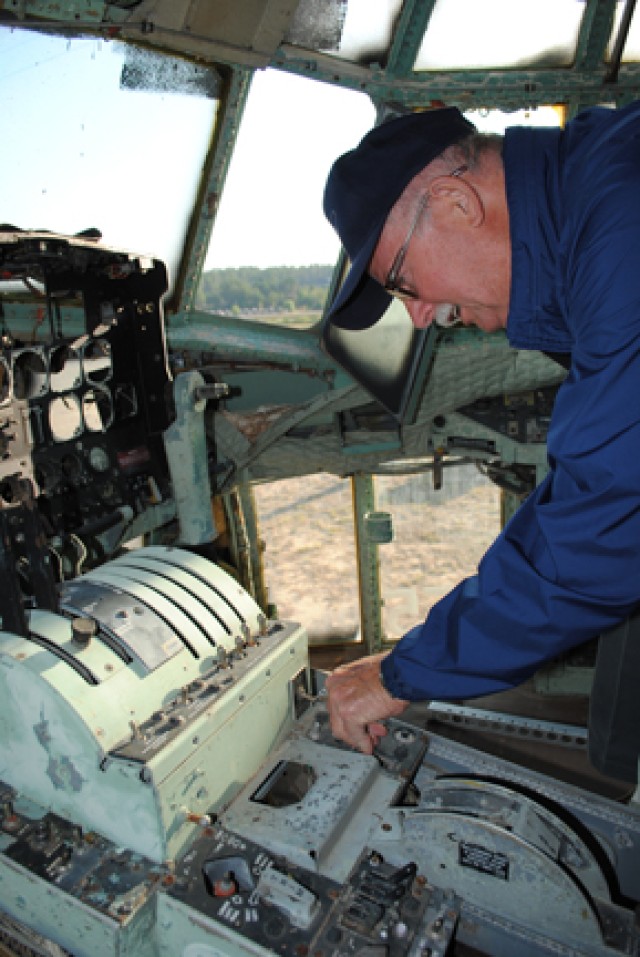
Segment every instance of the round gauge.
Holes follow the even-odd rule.
[[[97,472],[104,472],[108,470],[110,466],[110,461],[106,450],[100,446],[94,446],[89,453],[89,461],[92,468]]]

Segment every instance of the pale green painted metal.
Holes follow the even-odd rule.
[[[432,440],[434,447],[443,447],[451,454],[463,455],[468,458],[483,460],[489,457],[497,457],[505,463],[535,465],[538,481],[542,479],[548,470],[546,443],[531,443],[523,444],[482,425],[456,412],[449,412],[446,416],[446,423],[442,426],[434,426],[431,433]],[[479,440],[484,440],[493,447],[491,453],[476,446]],[[454,436],[457,440],[455,447],[447,443],[448,436]],[[469,439],[469,445],[465,446],[465,439]]]
[[[402,449],[402,442],[399,435],[391,435],[388,439],[376,441],[359,443],[343,444],[342,449],[342,453],[346,456],[369,455],[378,453],[382,453],[387,455],[401,453]]]
[[[372,511],[365,514],[364,519],[364,523],[369,541],[375,544],[381,544],[390,543],[393,539],[393,526],[392,517],[389,512],[376,511]]]
[[[199,816],[209,811],[219,812],[235,795],[239,789],[254,773],[292,724],[293,718],[290,684],[296,674],[307,667],[307,635],[302,629],[296,628],[292,633],[275,643],[269,653],[260,655],[259,665],[252,667],[225,693],[218,709],[212,709],[204,715],[202,721],[193,724],[176,746],[162,754],[165,766],[149,767],[161,791],[160,810],[166,837],[167,858],[173,859],[186,848],[193,835],[193,826],[185,822],[185,813],[189,811]]]
[[[565,661],[551,664],[540,669],[533,677],[533,684],[536,693],[541,695],[558,696],[589,696],[593,685],[594,669],[590,667],[573,664],[570,658]]]
[[[605,88],[606,69],[604,64],[597,70],[563,68],[559,69],[497,70],[470,71],[466,70],[413,74],[410,78],[387,77],[381,68],[367,68],[346,61],[336,70],[336,60],[328,55],[315,54],[310,57],[293,47],[282,47],[273,65],[285,71],[313,77],[356,91],[368,93],[375,102],[387,103],[406,108],[418,108],[436,100],[457,106],[462,110],[483,109],[497,109],[511,111],[564,102],[578,95],[584,104],[598,104],[606,97],[607,102],[619,103],[640,96],[640,65],[624,63],[615,84]]]
[[[176,409],[176,418],[163,435],[180,528],[180,540],[186,544],[199,544],[213,541],[217,536],[211,505],[212,494],[210,484],[204,418],[206,401],[198,397],[198,390],[204,387],[205,382],[199,371],[181,373],[174,381],[174,398]]]
[[[284,44],[274,59],[273,65],[285,70],[368,93],[375,102],[408,108],[419,108],[437,100],[466,109],[498,109],[513,110],[560,102],[568,103],[570,116],[584,106],[605,101],[623,104],[640,94],[640,69],[637,64],[622,64],[614,82],[607,82],[609,67],[605,59],[616,7],[616,0],[590,0],[586,3],[573,66],[554,69],[540,68],[517,69],[424,71],[414,72],[413,66],[435,5],[435,0],[405,0],[396,25],[386,65],[363,66],[352,62],[336,61],[336,57],[300,50]]]
[[[501,524],[503,528],[518,510],[522,502],[522,497],[507,489],[501,489]]]
[[[252,595],[265,614],[267,614],[269,604],[262,557],[264,550],[264,544],[260,538],[258,520],[254,492],[247,479],[246,470],[243,474],[243,479],[238,485],[237,490],[247,538],[249,545],[248,561],[251,569],[252,585]]]
[[[42,954],[59,954],[49,942],[54,941],[75,957],[157,957],[155,928],[156,918],[156,902],[151,897],[139,908],[131,919],[111,917],[81,903],[75,897],[37,876],[2,854],[0,858],[0,896],[3,911],[29,928],[36,928],[44,939]],[[23,953],[37,953],[26,947]]]
[[[337,401],[348,399],[349,395],[357,391],[358,387],[353,383],[344,389],[320,394],[301,409],[293,410],[290,415],[284,416],[262,434],[250,447],[238,463],[241,468],[246,468],[295,426],[299,425],[327,408],[333,407]]]
[[[43,18],[47,20],[60,21],[75,21],[77,27],[86,26],[94,27],[111,23],[123,23],[130,17],[130,11],[120,8],[112,3],[101,0],[68,0],[61,2],[57,0],[5,0],[2,5],[5,10],[14,14],[19,20],[23,20],[26,16]]]
[[[122,531],[117,541],[111,546],[114,554],[127,543],[145,536],[154,536],[158,530],[172,522],[176,517],[176,508],[174,499],[170,498],[156,505],[147,508],[128,523]],[[106,549],[105,536],[97,536],[105,545],[105,554],[111,554]]]
[[[437,0],[406,0],[403,4],[395,29],[385,71],[388,76],[405,76],[411,73],[421,44]]]
[[[576,51],[575,66],[579,69],[599,70],[604,62],[605,53],[614,20],[616,7],[616,0],[603,0],[597,3],[587,3],[581,25]]]
[[[193,911],[185,902],[165,894],[160,894],[157,901],[158,951],[159,957],[240,957],[266,957],[266,953],[273,954],[262,946],[212,917],[200,914],[194,919]]]
[[[583,17],[576,53],[575,68],[581,70],[601,72],[605,61],[605,51],[614,20],[616,4],[615,0],[603,0],[603,3],[588,3]],[[586,91],[576,91],[569,97],[567,107],[567,121],[576,115],[580,110],[594,102],[592,94]],[[603,93],[605,100],[608,95],[607,87],[603,84]],[[623,93],[616,102],[621,103],[626,98]]]
[[[365,65],[283,43],[272,55],[268,50],[287,24],[291,11],[266,7],[264,16],[273,18],[276,32],[262,52],[250,47],[228,47],[222,38],[201,38],[167,35],[161,24],[151,31],[135,9],[127,10],[99,0],[68,0],[63,4],[49,0],[6,0],[4,7],[26,23],[29,17],[40,18],[61,30],[82,28],[107,34],[114,24],[120,28],[120,35],[159,50],[170,47],[185,54],[196,49],[202,61],[209,59],[244,74],[247,83],[254,68],[269,66],[368,94],[375,102],[411,108],[424,106],[437,99],[462,108],[493,108],[511,110],[557,102],[567,103],[571,112],[579,105],[607,102],[622,103],[640,95],[640,67],[636,64],[622,64],[612,80],[604,55],[611,26],[615,0],[587,0],[574,64],[570,67],[487,70],[479,71],[457,70],[418,74],[412,70],[423,30],[427,28],[435,0],[406,0],[400,13],[386,64]],[[190,302],[201,264],[199,252],[193,257],[184,276],[182,305]],[[197,213],[191,229],[196,248],[207,234],[209,226]],[[209,190],[205,187],[201,205],[206,206]],[[226,148],[219,153],[224,167]],[[229,102],[233,110],[234,95]]]
[[[235,67],[232,71],[229,86],[220,108],[221,114],[217,115],[212,136],[211,146],[204,165],[203,174],[187,236],[172,301],[168,306],[168,311],[190,310],[195,307],[197,292],[220,200],[253,75],[251,71]]]
[[[341,397],[336,393],[334,405],[328,405],[321,413],[321,431],[310,436],[283,434],[272,444],[264,446],[259,456],[250,460],[251,479],[272,479],[323,471],[339,475],[373,472],[383,463],[393,461],[401,468],[401,460],[423,461],[427,467],[433,456],[432,437],[437,433],[436,420],[456,415],[456,410],[482,397],[501,395],[560,383],[566,374],[558,364],[536,352],[517,352],[511,349],[502,335],[473,334],[468,329],[466,334],[447,335],[436,348],[433,365],[415,423],[399,431],[394,427],[375,431],[363,425],[355,433],[341,434],[339,429],[326,429],[327,416],[342,409],[365,405],[369,398],[361,388]],[[512,459],[538,466],[546,463],[545,446],[523,446],[486,428],[464,419],[466,433],[494,441],[507,462]],[[224,419],[224,444],[233,458],[243,462],[248,453],[239,440],[237,451],[232,442],[234,430]],[[368,445],[377,451],[360,451]],[[402,447],[395,446],[399,438]]]
[[[240,581],[247,590],[252,594],[252,584],[248,554],[249,545],[244,524],[239,496],[236,488],[231,488],[228,492],[222,493],[220,497],[224,511],[232,565],[237,571]]]
[[[108,588],[114,597],[113,611],[102,625],[125,639],[139,621],[156,620],[166,658],[150,670],[137,660],[127,663],[98,638],[81,647],[72,641],[71,620],[47,611],[31,612],[31,633],[41,635],[94,676],[97,683],[90,683],[53,650],[15,635],[0,632],[0,763],[4,782],[33,801],[158,863],[175,857],[188,844],[193,832],[186,813],[201,815],[226,803],[253,773],[293,720],[289,683],[307,664],[307,638],[304,630],[293,626],[288,634],[264,635],[262,610],[231,576],[209,561],[182,549],[154,547],[130,552],[84,576],[80,581]],[[183,690],[220,666],[222,649],[225,662],[249,636],[251,642],[230,672],[221,671],[218,692],[206,707],[197,711],[183,731],[163,741],[142,763],[121,750],[137,740],[137,730],[156,713],[185,698]],[[181,637],[170,649],[159,630],[167,620]],[[113,808],[127,808],[126,814],[114,815]]]
[[[298,330],[267,323],[255,322],[234,317],[213,315],[199,310],[172,316],[167,320],[167,335],[170,348],[176,353],[182,350],[204,354],[203,364],[210,362],[243,364],[257,362],[308,373],[326,381],[335,381],[340,375],[338,368],[320,348],[317,329]],[[348,378],[343,372],[344,381]]]
[[[20,302],[17,297],[14,301],[8,301],[2,300],[0,312],[0,334],[9,329],[15,337],[22,337],[31,344],[39,342],[51,342],[51,329],[45,314],[46,310],[43,301],[28,301]],[[59,307],[60,324],[64,335],[69,337],[83,335],[86,329],[86,318],[84,310],[80,307],[61,303]]]
[[[378,544],[373,542],[368,535],[365,517],[368,513],[375,512],[375,489],[373,476],[367,474],[359,473],[351,476],[356,538],[356,547],[361,619],[361,632],[368,654],[373,654],[382,650],[384,638],[382,624],[382,601],[380,591]]]

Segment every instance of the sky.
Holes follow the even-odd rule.
[[[322,211],[322,196],[329,169],[338,155],[354,146],[376,120],[372,102],[364,95],[272,70],[255,74],[207,259],[207,266],[258,265],[299,265],[334,262],[338,251],[338,242]]]

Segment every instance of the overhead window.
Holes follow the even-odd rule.
[[[637,7],[632,16],[627,36],[623,48],[621,63],[630,63],[640,61],[640,13]],[[617,0],[614,24],[611,36],[611,40],[608,46],[605,60],[610,61],[618,34],[622,25],[624,12],[627,5],[623,0]]]
[[[570,66],[574,61],[579,31],[586,4],[574,0],[484,0],[437,0],[414,66],[416,71],[463,69],[467,70],[495,68],[550,67]]]

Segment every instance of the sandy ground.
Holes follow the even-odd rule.
[[[350,481],[319,475],[280,481],[255,488],[261,532],[266,545],[265,564],[270,600],[277,605],[279,617],[302,622],[314,642],[330,638],[351,638],[359,632],[356,567]],[[383,478],[376,479],[376,508],[393,513],[394,541],[379,548],[381,585],[384,599],[383,625],[386,638],[394,641],[425,617],[430,607],[462,578],[474,572],[481,557],[499,530],[500,498],[498,489],[473,470],[452,480],[447,472],[444,493],[432,492],[427,476]]]

